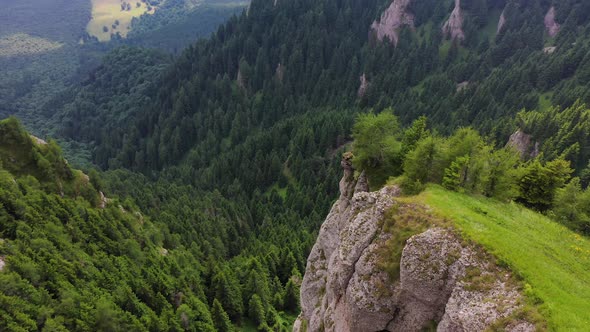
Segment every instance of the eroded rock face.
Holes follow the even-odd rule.
[[[539,142],[533,142],[531,135],[527,134],[520,130],[518,130],[511,135],[508,142],[506,146],[512,147],[518,151],[523,158],[534,158],[539,155],[540,151],[538,150],[540,149]]]
[[[4,258],[5,257],[0,256],[0,271],[2,271],[5,265]]]
[[[503,10],[502,12],[498,22],[497,30],[497,34],[499,34],[504,26],[506,22],[505,14]]]
[[[369,84],[368,79],[367,81],[366,74],[364,73],[359,77],[360,83],[360,84],[359,88],[357,92],[358,97],[362,97],[366,94]]]
[[[455,0],[455,6],[448,20],[444,24],[442,28],[443,34],[448,38],[452,40],[457,40],[461,41],[465,39],[465,35],[462,29],[463,25],[463,19],[464,21],[463,14],[461,8],[461,0]]]
[[[389,253],[387,243],[394,235],[385,230],[383,220],[390,209],[395,206],[399,210],[414,208],[395,201],[400,192],[396,186],[389,186],[375,192],[368,192],[364,175],[355,180],[350,161],[345,159],[342,164],[346,173],[340,184],[341,194],[322,226],[317,240],[310,254],[301,288],[301,313],[294,325],[294,331],[360,332],[365,331],[418,331],[434,323],[438,325],[438,331],[481,331],[520,308],[522,297],[509,272],[500,269],[480,250],[464,243],[450,230],[438,227],[433,227],[407,240],[402,252],[399,268],[399,280],[394,280],[383,268],[384,252]],[[534,331],[534,326],[524,321],[517,321],[503,328],[510,331]]]
[[[551,6],[546,15],[544,19],[544,22],[547,33],[552,37],[556,36],[559,32],[560,30],[560,26],[556,21],[555,19],[556,15],[555,7]]]
[[[399,29],[406,26],[414,27],[414,15],[410,12],[407,9],[412,0],[394,0],[391,4],[382,14],[379,21],[374,21],[371,26],[371,30],[375,33],[378,40],[381,41],[386,37],[397,46],[399,38]]]

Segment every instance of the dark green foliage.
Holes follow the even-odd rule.
[[[228,271],[226,272],[221,271],[213,277],[211,284],[211,288],[213,292],[214,300],[219,302],[225,308],[230,318],[234,321],[240,321],[243,313],[243,305],[241,292],[237,281],[232,273]]]
[[[581,187],[579,177],[568,183],[574,170],[570,166],[570,162],[560,158],[544,162],[541,157],[528,161],[521,161],[516,151],[511,148],[493,149],[475,130],[468,128],[458,129],[452,136],[445,138],[432,135],[425,130],[421,120],[406,130],[407,137],[411,137],[418,127],[422,137],[403,159],[403,174],[393,183],[399,183],[406,194],[414,194],[422,191],[427,183],[441,184],[447,189],[474,194],[481,194],[503,200],[515,200],[531,208],[545,212],[552,208],[552,212],[559,221],[583,233],[588,231],[588,210],[584,207],[588,202],[588,194]],[[355,141],[353,145],[355,152],[365,160],[396,158],[398,151],[392,152],[386,144],[375,145],[359,144]],[[365,142],[382,142],[383,133],[378,130],[366,130],[363,134],[354,136]],[[397,119],[390,115],[380,116],[379,128],[395,128],[399,130]],[[355,126],[356,130],[375,121],[376,116],[370,115],[359,117]],[[378,164],[371,172],[382,172],[384,177],[401,175],[384,168],[382,164]],[[361,171],[371,169],[366,164],[358,163]]]
[[[401,132],[397,118],[393,115],[392,110],[387,110],[377,115],[371,113],[363,115],[359,115],[353,129],[353,134],[354,142],[353,146],[354,156],[353,163],[355,168],[364,170],[368,175],[371,186],[376,187],[383,185],[389,176],[395,176],[400,174],[403,159],[402,150],[402,145],[400,141]]]
[[[422,190],[422,186],[429,182],[441,183],[445,166],[445,159],[444,152],[446,148],[445,142],[441,138],[434,136],[427,136],[418,142],[414,150],[408,153],[404,162],[404,178],[403,182],[405,191],[409,193],[415,193]]]
[[[543,112],[523,112],[519,113],[519,121],[522,128],[526,132],[531,134],[535,140],[542,143],[542,151],[544,152],[546,159],[553,159],[561,156],[572,163],[572,167],[579,171],[583,170],[588,164],[590,157],[590,109],[579,101],[564,110],[555,107]]]
[[[214,299],[211,312],[214,325],[217,331],[222,332],[230,332],[234,331],[234,330],[228,315],[224,310],[220,302],[216,299]]]
[[[255,324],[259,326],[259,329],[266,324],[265,312],[264,307],[260,298],[256,293],[250,299],[248,306],[249,309],[248,314],[249,318],[253,320]]]
[[[533,160],[523,168],[523,173],[519,181],[520,193],[518,200],[530,207],[541,211],[545,211],[551,207],[557,190],[565,185],[570,178],[573,171],[570,167],[570,163],[562,159],[558,159],[543,164],[538,160]]]
[[[97,196],[93,183],[109,192],[119,184],[119,193],[132,194],[149,215],[145,217],[131,200],[110,199],[104,209],[93,207],[94,201],[74,199],[75,195],[62,196],[51,191],[51,182],[61,182],[66,189],[67,182],[53,171],[38,179],[33,175],[38,169],[36,164],[29,168],[18,168],[18,174],[0,169],[0,255],[8,263],[1,275],[0,298],[11,306],[0,309],[3,319],[0,328],[10,330],[12,326],[20,326],[27,330],[36,330],[44,324],[56,330],[175,330],[212,331],[234,326],[228,322],[241,323],[243,314],[256,313],[261,329],[267,329],[269,324],[284,330],[285,318],[272,307],[272,299],[287,292],[291,301],[288,309],[296,313],[298,304],[292,300],[297,291],[292,285],[286,286],[278,278],[278,274],[289,268],[296,276],[315,237],[302,228],[302,219],[283,217],[273,225],[254,223],[250,208],[266,216],[265,203],[278,210],[285,207],[281,198],[259,196],[251,205],[237,193],[236,202],[227,201],[218,193],[202,193],[193,188],[162,181],[149,185],[141,176],[121,171],[108,174],[105,179],[94,170],[85,185]],[[8,151],[16,145],[21,154],[1,159],[3,164],[20,163],[35,151],[51,160],[49,167],[62,159],[59,150],[34,144],[14,119],[1,121],[0,134],[4,138],[0,151]],[[276,246],[266,256],[259,254],[274,246],[270,243],[287,244],[288,252],[270,255],[278,250]],[[294,239],[292,229],[297,229],[301,233]],[[255,299],[252,309],[249,305],[251,297]]]
[[[284,306],[285,310],[295,313],[299,310],[299,298],[300,300],[299,291],[299,287],[296,283],[296,279],[292,278],[287,282],[285,289],[284,302]]]
[[[557,219],[561,222],[578,231],[588,234],[590,234],[590,189],[582,190],[579,178],[574,178],[564,187],[557,190],[554,198],[552,211]]]

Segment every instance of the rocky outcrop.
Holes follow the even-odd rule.
[[[281,82],[283,81],[284,77],[284,72],[285,70],[281,63],[279,63],[275,71],[275,75],[278,81]]]
[[[522,158],[534,158],[538,156],[540,152],[540,146],[539,142],[534,142],[531,135],[527,134],[521,130],[517,130],[516,132],[511,135],[507,144],[506,145],[507,147],[511,147],[518,151]]]
[[[40,146],[47,145],[47,142],[44,140],[32,135],[29,135],[33,142]]]
[[[367,91],[369,84],[368,79],[367,81],[366,74],[364,73],[360,76],[359,81],[360,79],[360,84],[359,88],[357,92],[358,97],[362,98],[363,97],[364,97]]]
[[[443,35],[447,38],[449,38],[452,40],[457,40],[461,41],[465,39],[465,35],[463,29],[463,22],[464,20],[463,13],[461,9],[461,0],[455,0],[455,6],[448,20],[444,24],[442,28]]]
[[[556,51],[557,47],[553,46],[548,46],[543,49],[543,53],[548,55],[552,54]]]
[[[499,19],[497,27],[497,32],[495,33],[499,34],[502,30],[506,22],[505,14],[503,10],[502,12]]]
[[[560,30],[560,26],[556,21],[555,19],[556,15],[555,7],[551,6],[546,15],[545,14],[544,22],[546,30],[549,36],[552,37],[556,36],[559,32]]]
[[[502,318],[508,317],[522,307],[522,297],[510,273],[497,267],[491,258],[473,245],[464,243],[452,230],[433,225],[426,227],[405,242],[399,263],[399,277],[395,277],[382,266],[391,256],[391,244],[396,235],[385,219],[394,218],[394,223],[414,215],[407,211],[425,210],[429,209],[398,202],[399,189],[394,186],[388,186],[376,192],[367,192],[366,178],[363,173],[356,179],[350,161],[350,153],[343,160],[344,175],[340,183],[341,196],[334,205],[321,228],[318,238],[308,258],[306,270],[301,287],[301,313],[294,325],[294,331],[360,332],[367,331],[419,331],[434,324],[438,331],[483,331]],[[502,328],[509,331],[534,331],[534,326],[528,322],[515,320]]]
[[[408,7],[411,1],[412,0],[394,0],[391,4],[382,14],[379,20],[374,21],[371,26],[371,31],[375,33],[376,37],[379,41],[383,41],[386,37],[395,45],[397,45],[399,38],[399,31],[402,27],[407,26],[414,28],[414,15],[408,11]]]
[[[460,92],[468,88],[470,83],[469,81],[464,81],[462,82],[457,84],[456,87],[456,92]]]
[[[109,200],[104,194],[102,191],[99,191],[99,208],[101,209],[105,209],[107,204],[108,204]]]
[[[5,257],[0,256],[0,271],[2,271],[5,265],[4,258]]]

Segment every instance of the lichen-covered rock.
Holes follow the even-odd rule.
[[[386,214],[396,205],[396,211],[416,208],[396,202],[400,190],[396,187],[386,187],[376,192],[368,192],[363,174],[356,180],[349,159],[345,158],[342,163],[345,174],[340,184],[341,194],[322,226],[316,242],[308,258],[306,271],[301,286],[301,303],[302,311],[294,325],[294,331],[358,332],[367,331],[418,331],[434,323],[438,323],[438,331],[482,331],[502,318],[507,317],[522,306],[522,297],[509,272],[498,268],[480,249],[465,244],[451,230],[434,226],[408,239],[404,245],[399,266],[399,280],[395,280],[382,266],[384,257],[389,259],[387,243],[396,235],[389,232],[384,221]],[[507,331],[530,331],[535,327],[526,321],[518,321],[504,327]]]
[[[539,142],[533,142],[532,136],[518,129],[516,132],[511,135],[508,142],[506,146],[512,147],[520,153],[521,157],[526,158],[534,158],[539,155]]]

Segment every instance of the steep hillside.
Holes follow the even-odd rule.
[[[247,206],[226,200],[217,193],[209,193],[164,182],[148,185],[145,178],[123,172],[100,176],[95,170],[86,174],[71,168],[62,157],[55,142],[46,143],[27,134],[14,118],[0,121],[0,273],[0,331],[72,330],[79,331],[228,331],[253,324],[267,330],[287,331],[297,308],[297,277],[302,254],[295,249],[302,243],[291,243],[293,233],[281,220],[259,227],[251,222],[254,215]],[[129,196],[111,197],[111,188],[118,187],[139,192],[141,211]],[[296,240],[312,237],[301,230]],[[290,243],[288,251],[274,243]],[[264,204],[267,198],[261,198],[255,203]],[[106,190],[107,198],[98,190]]]
[[[584,331],[590,323],[590,317],[586,314],[590,306],[590,272],[588,268],[590,261],[590,240],[586,237],[572,232],[544,216],[515,204],[509,204],[447,191],[439,187],[431,187],[416,197],[408,198],[408,201],[426,205],[433,209],[438,216],[452,220],[455,227],[460,230],[464,237],[480,244],[497,258],[501,264],[511,269],[525,283],[525,288],[529,296],[540,304],[551,329],[567,331]]]
[[[100,21],[91,24],[103,34],[104,23],[109,30],[106,34],[109,40],[112,26],[116,26],[115,37],[111,42],[100,42],[85,31],[91,16],[91,1],[87,0],[70,3],[35,0],[24,3],[19,1],[7,1],[0,13],[0,117],[16,115],[24,122],[28,129],[39,135],[45,135],[54,131],[57,126],[46,122],[59,108],[54,108],[53,99],[56,95],[71,94],[104,62],[109,64],[109,58],[101,59],[111,50],[130,45],[159,49],[167,53],[177,53],[188,44],[211,34],[221,24],[233,15],[240,12],[248,4],[223,1],[199,1],[197,6],[185,6],[185,0],[171,0],[151,11],[150,17],[133,20],[133,27],[123,27],[131,22],[131,13],[120,9],[121,1],[92,1],[100,6],[108,5],[95,10],[102,11],[103,17],[95,12],[95,19]],[[131,4],[135,8],[144,9],[148,4],[142,1]],[[129,19],[125,22],[109,15],[114,11],[114,15],[122,14]],[[128,39],[117,37],[116,32],[132,33]],[[111,93],[107,90],[99,94]]]
[[[553,7],[546,1],[489,1],[473,0],[454,3],[368,0],[279,2],[258,0],[253,2],[248,12],[224,25],[209,39],[188,48],[155,83],[159,86],[156,99],[125,128],[93,128],[105,136],[98,145],[93,161],[106,168],[112,159],[118,165],[142,171],[152,171],[176,165],[193,151],[200,151],[210,129],[215,151],[226,145],[232,123],[250,124],[242,135],[232,137],[229,146],[245,139],[247,133],[271,127],[279,121],[309,111],[317,115],[327,108],[360,112],[372,109],[378,112],[392,106],[405,124],[422,115],[427,115],[441,132],[447,133],[460,126],[474,126],[501,144],[518,128],[514,115],[523,109],[543,111],[552,104],[559,109],[571,106],[578,99],[587,102],[585,71],[589,44],[585,30],[589,28],[590,19],[577,13],[587,12],[584,1],[570,0]],[[552,8],[554,22],[563,22],[554,37],[547,33],[544,18]],[[461,24],[461,38],[446,32],[449,19],[458,15],[462,20],[451,19],[453,27]],[[395,39],[395,43],[385,42],[384,35]]]
[[[41,0],[24,1],[14,0],[7,0],[2,2],[2,9],[0,12],[0,37],[3,37],[19,33],[26,34],[60,42],[77,42],[84,32],[85,27],[91,15],[91,0],[72,1],[62,0],[51,1]]]
[[[139,18],[132,21],[131,30],[127,36],[124,44],[161,49],[177,54],[201,37],[207,37],[217,30],[217,28],[235,14],[240,14],[248,5],[250,1],[216,0],[195,1],[173,0],[167,0],[160,5],[153,15],[143,15]]]
[[[435,328],[439,331],[473,331],[494,330],[523,331],[546,330],[582,331],[587,327],[590,287],[587,283],[590,242],[587,236],[589,188],[581,185],[580,178],[570,176],[573,171],[563,157],[542,163],[539,157],[529,160],[511,146],[517,138],[501,149],[492,148],[474,129],[461,128],[448,138],[429,131],[424,118],[416,120],[410,127],[402,128],[394,114],[385,113],[360,115],[353,128],[352,151],[345,153],[343,158],[344,176],[340,183],[340,196],[322,225],[318,238],[310,254],[301,288],[302,312],[295,325],[296,331],[370,331],[416,331]],[[567,109],[563,114],[584,114],[580,109]]]

